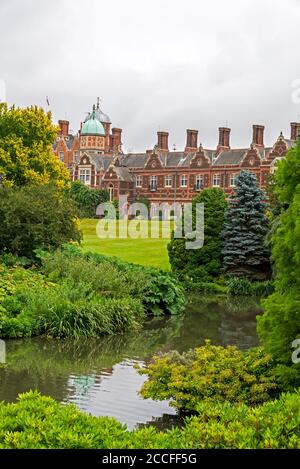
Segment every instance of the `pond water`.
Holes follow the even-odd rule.
[[[73,402],[82,410],[98,416],[112,416],[132,428],[139,424],[152,423],[161,428],[168,427],[179,422],[175,410],[167,403],[141,399],[138,393],[146,377],[138,374],[134,366],[136,364],[143,366],[155,353],[176,350],[182,352],[194,347],[202,345],[207,338],[215,344],[225,345],[234,345],[244,350],[258,344],[256,332],[256,317],[261,311],[258,300],[253,298],[243,298],[237,297],[230,300],[223,297],[205,297],[195,296],[189,298],[185,314],[175,317],[150,320],[139,332],[81,341],[38,338],[6,341],[6,365],[0,369],[0,400],[10,402],[16,400],[18,394],[35,388],[42,393],[53,397],[61,402]]]

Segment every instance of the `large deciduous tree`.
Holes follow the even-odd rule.
[[[264,277],[270,273],[269,251],[266,245],[266,238],[269,228],[269,220],[266,214],[267,207],[264,193],[258,186],[256,177],[253,173],[246,171],[242,171],[237,179],[236,190],[229,199],[228,207],[225,213],[225,217],[224,228],[222,232],[222,237],[224,241],[222,250],[224,269],[227,274],[236,275],[243,275],[256,278]]]
[[[64,243],[72,241],[79,242],[81,237],[77,222],[77,209],[66,191],[59,191],[52,185],[40,185],[38,186],[25,186],[21,188],[0,188],[0,253],[11,253],[15,255],[28,257],[30,259],[35,257],[35,250],[40,249],[47,250],[60,247]]]
[[[21,186],[27,184],[46,184],[50,182],[54,183],[58,187],[64,187],[69,182],[69,173],[63,164],[57,158],[52,149],[52,145],[56,138],[58,129],[53,124],[51,120],[51,113],[45,113],[43,109],[34,106],[22,109],[13,107],[9,108],[6,103],[0,103],[0,173],[2,176],[2,181],[5,186]]]
[[[276,280],[275,285],[275,292],[264,301],[264,315],[258,318],[258,332],[265,347],[274,357],[278,363],[278,373],[283,381],[283,385],[300,386],[300,363],[296,364],[297,358],[293,362],[292,355],[294,351],[291,343],[300,338],[300,141],[297,147],[289,151],[285,159],[278,164],[273,188],[281,206],[281,210],[279,224],[275,219],[276,225],[272,235],[272,257],[275,263]],[[298,351],[298,362],[300,354]]]

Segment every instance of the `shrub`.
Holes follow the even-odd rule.
[[[192,412],[196,410],[199,403],[204,399],[211,399],[219,401],[224,401],[253,404],[258,404],[270,398],[276,391],[277,385],[271,373],[272,369],[271,357],[259,349],[242,352],[232,346],[226,348],[211,345],[207,340],[206,345],[187,352],[180,355],[177,351],[158,357],[154,357],[154,362],[150,364],[144,369],[140,369],[140,374],[148,374],[148,379],[143,386],[140,394],[145,398],[152,398],[157,400],[172,399],[171,404],[180,410]]]
[[[113,298],[95,297],[88,302],[83,287],[81,293],[79,289],[74,291],[73,287],[65,283],[45,292],[40,289],[33,290],[27,298],[27,302],[25,310],[29,316],[33,316],[37,322],[39,333],[58,338],[73,337],[73,338],[86,337],[92,338],[100,336],[104,334],[112,334],[137,329],[143,317],[143,309],[139,301],[129,298]]]
[[[0,449],[36,449],[48,448],[71,449],[75,448],[96,449],[130,448],[195,449],[224,448],[241,449],[300,448],[300,393],[284,394],[278,399],[253,408],[248,407],[244,404],[236,405],[225,403],[202,402],[197,408],[199,415],[186,419],[183,427],[159,432],[152,426],[130,431],[114,419],[107,417],[96,417],[83,413],[72,404],[64,405],[58,403],[53,399],[33,391],[20,395],[16,403],[0,403]]]
[[[183,282],[184,287],[186,291],[195,293],[200,292],[208,294],[220,294],[220,295],[228,293],[228,289],[227,285],[221,285],[217,283],[207,282],[194,282],[193,279],[185,279]]]
[[[53,186],[38,186],[36,187],[26,187],[11,189],[0,189],[0,253],[11,253],[20,257],[35,258],[35,251],[40,248],[47,250],[57,248],[62,244],[71,241],[79,242],[81,237],[76,221],[76,216],[77,212],[70,198],[62,192],[58,192]]]
[[[193,282],[211,282],[220,275],[222,267],[221,254],[221,243],[220,234],[222,229],[224,218],[224,213],[226,206],[226,200],[223,190],[218,188],[212,188],[208,189],[204,189],[198,196],[193,199],[193,230],[196,230],[196,203],[204,203],[204,244],[202,248],[198,249],[191,249],[187,250],[185,246],[185,238],[179,239],[173,237],[168,245],[169,260],[173,271],[178,275],[181,280],[189,279],[193,279]],[[179,223],[183,222],[180,219]]]
[[[79,181],[75,181],[71,183],[70,194],[72,198],[76,203],[79,209],[81,219],[82,218],[88,218],[96,216],[96,209],[99,204],[109,201],[109,196],[108,192],[104,189],[91,189]]]
[[[92,291],[97,291],[107,296],[117,296],[128,295],[140,300],[147,314],[151,315],[174,314],[178,314],[182,312],[184,307],[185,301],[183,290],[178,281],[173,275],[154,268],[141,266],[127,263],[116,258],[105,256],[100,254],[90,253],[83,254],[80,250],[70,246],[65,246],[63,251],[48,255],[43,254],[42,258],[43,265],[42,269],[47,276],[57,282],[66,277],[76,285],[78,282],[89,285]]]
[[[238,277],[231,277],[228,282],[228,292],[230,295],[253,296],[262,296],[266,297],[274,291],[274,284],[270,281],[263,281],[259,282],[259,281],[255,282],[251,281],[246,278]]]
[[[149,315],[176,314],[181,313],[185,301],[182,289],[178,282],[173,276],[157,270],[120,262],[108,257],[83,253],[72,245],[62,250],[51,253],[40,251],[36,253],[42,263],[41,268],[42,274],[19,267],[9,269],[3,267],[0,271],[0,337],[24,337],[44,334],[54,337],[96,337],[100,335],[136,330],[144,318],[145,313]]]

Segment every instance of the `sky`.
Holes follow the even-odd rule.
[[[218,140],[218,126],[231,127],[231,146],[249,146],[252,139],[252,124],[265,124],[265,144],[273,144],[281,131],[289,137],[291,121],[300,121],[300,63],[298,58],[300,39],[300,0],[212,0],[208,1],[194,0],[116,0],[112,1],[91,0],[0,0],[0,100],[5,90],[7,103],[22,106],[34,104],[47,108],[46,101],[48,97],[54,121],[68,118],[72,131],[77,132],[82,121],[99,95],[102,110],[110,116],[113,126],[123,128],[122,138],[125,151],[144,151],[155,146],[157,130],[169,131],[169,148],[182,149],[185,145],[187,128],[199,129],[199,140],[205,148],[215,148]]]

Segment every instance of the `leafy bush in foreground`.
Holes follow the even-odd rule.
[[[144,384],[140,394],[145,398],[150,398],[158,400],[172,399],[171,405],[182,411],[194,412],[199,404],[203,399],[211,399],[219,401],[224,401],[253,404],[259,404],[271,398],[275,394],[277,385],[271,373],[272,367],[271,357],[259,349],[242,352],[233,346],[228,347],[214,346],[207,341],[206,345],[181,354],[174,352],[154,358],[154,362],[144,369],[140,369],[140,374],[148,374],[148,379]]]
[[[127,428],[112,418],[91,416],[80,411],[73,405],[61,405],[50,397],[41,396],[38,392],[30,392],[19,396],[18,401],[10,404],[0,403],[0,448],[18,449],[43,448],[88,448],[93,449],[134,448],[287,448],[300,448],[300,393],[284,394],[279,399],[254,408],[249,408],[245,404],[237,405],[222,403],[202,402],[197,408],[199,415],[186,419],[185,426],[158,433],[154,427],[146,427],[129,432]]]

